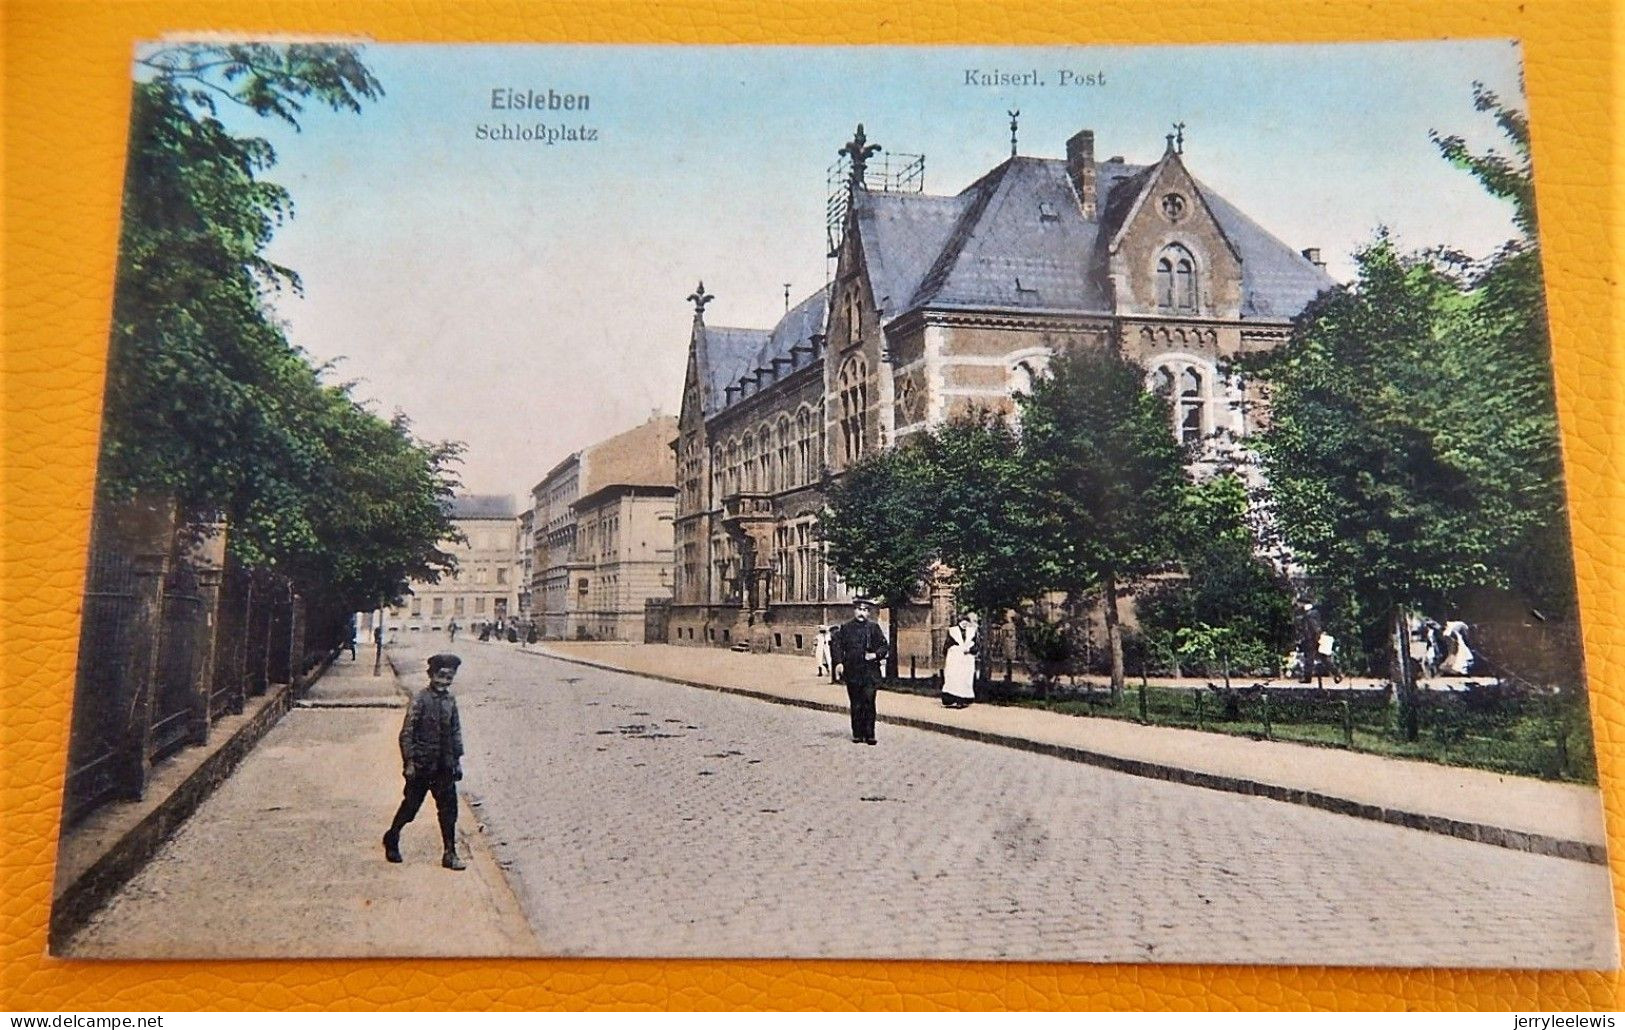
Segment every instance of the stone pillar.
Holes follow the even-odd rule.
[[[195,569],[196,586],[201,602],[201,617],[194,627],[193,664],[189,742],[195,745],[206,744],[213,715],[211,708],[220,623],[219,612],[225,549],[225,525],[215,525],[207,536],[195,544],[189,557]]]
[[[129,648],[125,653],[118,680],[122,709],[126,714],[114,763],[118,797],[138,801],[146,791],[152,736],[152,718],[156,691],[164,589],[173,541],[175,507],[172,499],[157,501],[136,501],[109,512],[111,535],[132,554],[132,602],[128,634]]]
[[[290,591],[289,664],[289,680],[296,693],[302,692],[304,685],[304,666],[306,635],[306,608],[304,600],[297,592]]]

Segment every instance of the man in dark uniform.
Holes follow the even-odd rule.
[[[1312,602],[1305,598],[1299,601],[1298,628],[1300,661],[1299,682],[1305,684],[1311,683],[1316,675],[1319,646],[1319,639],[1323,631],[1323,624],[1319,611]]]
[[[403,861],[399,848],[400,831],[414,819],[427,793],[434,796],[443,845],[442,865],[447,869],[462,870],[466,867],[456,853],[457,783],[463,776],[460,764],[463,748],[457,704],[449,690],[461,661],[454,654],[437,654],[428,659],[429,686],[413,696],[399,738],[405,782],[404,797],[383,840],[386,860],[396,863]]]
[[[875,744],[876,695],[889,645],[884,631],[870,620],[874,603],[864,597],[854,601],[854,617],[837,630],[832,647],[835,677],[845,684],[848,691],[853,743]]]

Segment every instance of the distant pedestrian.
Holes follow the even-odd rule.
[[[526,643],[530,644],[534,644],[538,642],[539,636],[537,626],[533,620],[527,623],[526,636]]]
[[[491,635],[491,628],[489,622],[482,621],[480,625],[479,640],[483,642],[489,642]]]
[[[1313,603],[1306,599],[1300,602],[1300,609],[1298,617],[1299,663],[1299,682],[1306,684],[1312,682],[1315,674],[1323,626],[1320,615]]]
[[[1461,620],[1449,620],[1443,625],[1442,634],[1449,648],[1448,655],[1441,664],[1441,671],[1448,675],[1465,676],[1471,672],[1477,659],[1468,643],[1469,625]]]
[[[511,619],[506,631],[506,639],[511,643],[518,643],[519,637],[517,619]]]
[[[462,870],[466,867],[456,852],[457,782],[462,778],[461,759],[463,747],[457,704],[450,690],[461,660],[455,654],[437,654],[428,659],[429,686],[418,692],[410,703],[399,738],[405,784],[404,797],[383,840],[386,860],[395,863],[403,861],[399,848],[401,830],[414,819],[426,795],[434,795],[443,845],[442,865],[447,869]]]
[[[941,701],[945,707],[956,709],[968,707],[974,700],[974,681],[977,657],[980,651],[977,616],[968,613],[962,615],[956,624],[948,629],[948,644],[944,659]]]
[[[817,666],[816,675],[822,678],[831,675],[832,671],[831,642],[831,635],[830,626],[820,624],[815,635],[814,652],[815,661]]]
[[[456,638],[457,633],[460,627],[454,618],[448,624],[447,628],[450,642],[454,643]]]
[[[884,631],[870,620],[874,602],[864,598],[855,600],[853,618],[841,627],[835,637],[833,657],[836,675],[847,687],[853,742],[875,745],[876,695],[882,675],[881,667],[889,652],[889,645]]]
[[[358,627],[353,614],[348,621],[345,641],[343,647],[349,651],[351,662],[357,661],[357,639]]]

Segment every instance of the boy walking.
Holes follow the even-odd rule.
[[[442,865],[447,869],[462,870],[466,867],[456,853],[457,783],[463,776],[460,764],[463,748],[458,710],[450,689],[461,661],[457,655],[442,653],[428,658],[429,686],[412,697],[399,738],[405,782],[404,797],[383,840],[386,860],[395,864],[402,861],[399,844],[401,830],[414,819],[426,795],[434,796],[443,844]]]

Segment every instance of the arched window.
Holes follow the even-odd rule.
[[[1193,360],[1175,357],[1154,368],[1149,378],[1149,389],[1170,401],[1174,435],[1182,445],[1198,444],[1214,431],[1211,410],[1215,383],[1211,371],[1204,365]]]
[[[861,338],[861,321],[857,287],[853,286],[847,291],[846,300],[847,340],[848,344],[856,344]]]
[[[1156,280],[1157,306],[1163,309],[1172,309],[1174,304],[1173,263],[1169,258],[1163,257],[1157,262]]]
[[[723,448],[719,443],[711,448],[711,497],[708,507],[715,507],[720,504],[720,500],[724,492],[723,481],[725,467],[724,462]]]
[[[816,442],[814,452],[815,465],[809,468],[809,480],[823,476],[828,463],[827,405],[824,399],[820,397],[814,422],[816,429]]]
[[[742,444],[741,461],[741,473],[740,492],[753,492],[758,489],[757,476],[757,453],[755,437],[747,431]]]
[[[1180,391],[1177,415],[1179,440],[1183,444],[1192,444],[1201,440],[1205,432],[1204,419],[1206,404],[1203,376],[1194,366],[1187,366],[1180,375]]]
[[[795,483],[800,484],[808,482],[813,478],[813,457],[812,453],[813,439],[810,410],[805,407],[797,411],[796,421],[797,459],[795,473]]]
[[[742,487],[740,462],[741,458],[738,440],[730,440],[727,447],[725,494],[739,493]]]
[[[838,379],[838,397],[840,408],[839,430],[841,434],[843,463],[849,464],[858,461],[863,454],[865,442],[865,415],[867,408],[867,373],[866,364],[862,355],[851,357],[842,367]]]
[[[791,434],[791,422],[788,414],[782,414],[778,422],[777,431],[777,455],[776,468],[777,475],[776,490],[786,490],[794,486],[792,441]]]
[[[771,432],[765,424],[759,430],[757,440],[757,484],[755,489],[762,492],[772,492],[775,488],[774,452]]]
[[[1155,268],[1156,302],[1159,309],[1167,311],[1186,312],[1196,312],[1197,306],[1196,262],[1189,250],[1178,244],[1171,244],[1163,249],[1158,257]]]
[[[1194,263],[1187,257],[1182,257],[1175,262],[1174,271],[1174,307],[1181,311],[1196,311],[1196,293]]]

